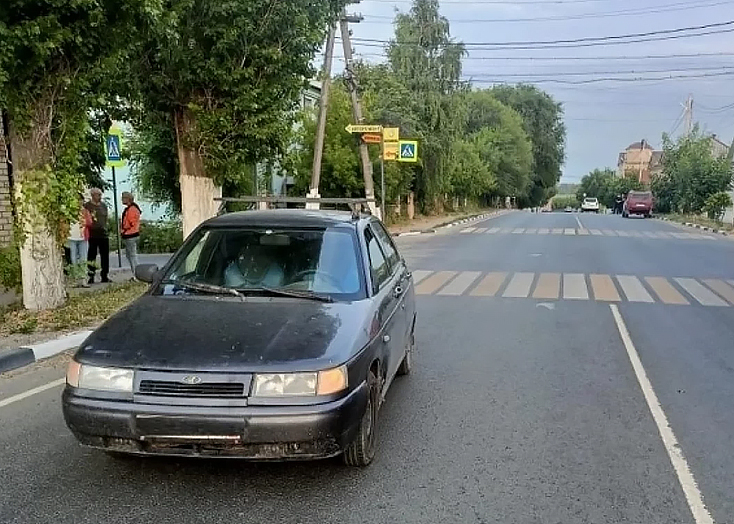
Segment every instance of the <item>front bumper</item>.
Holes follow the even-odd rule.
[[[129,401],[100,400],[79,396],[73,388],[67,387],[63,393],[63,412],[68,427],[82,444],[111,451],[151,455],[181,455],[215,457],[237,457],[255,460],[277,460],[326,458],[340,454],[355,437],[366,406],[368,393],[367,386],[363,383],[343,398],[322,404],[312,405],[217,407],[142,404]]]

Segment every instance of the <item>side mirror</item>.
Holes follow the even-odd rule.
[[[135,278],[143,282],[149,283],[153,283],[157,276],[159,271],[159,267],[154,264],[143,264],[137,266],[135,272]]]

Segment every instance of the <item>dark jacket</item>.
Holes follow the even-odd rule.
[[[89,230],[89,234],[90,238],[107,238],[108,234],[107,230],[108,214],[108,210],[106,206],[103,202],[96,204],[93,202],[87,202],[84,206],[90,213],[92,221]]]

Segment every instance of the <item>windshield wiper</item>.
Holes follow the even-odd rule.
[[[311,300],[328,303],[333,303],[334,299],[327,295],[322,295],[308,291],[297,291],[266,287],[262,286],[255,287],[237,288],[237,291],[241,293],[256,292],[272,294],[277,296],[281,296]]]
[[[231,295],[243,299],[245,298],[243,294],[236,289],[220,286],[208,284],[197,283],[182,281],[175,281],[174,284],[185,289],[204,293],[220,295]]]

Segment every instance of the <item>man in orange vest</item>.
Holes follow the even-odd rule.
[[[129,192],[122,192],[122,202],[125,206],[122,216],[121,223],[121,236],[123,240],[126,254],[134,279],[135,277],[135,269],[138,264],[137,257],[137,252],[140,233],[140,229],[141,211],[139,207],[134,201],[133,195]]]

